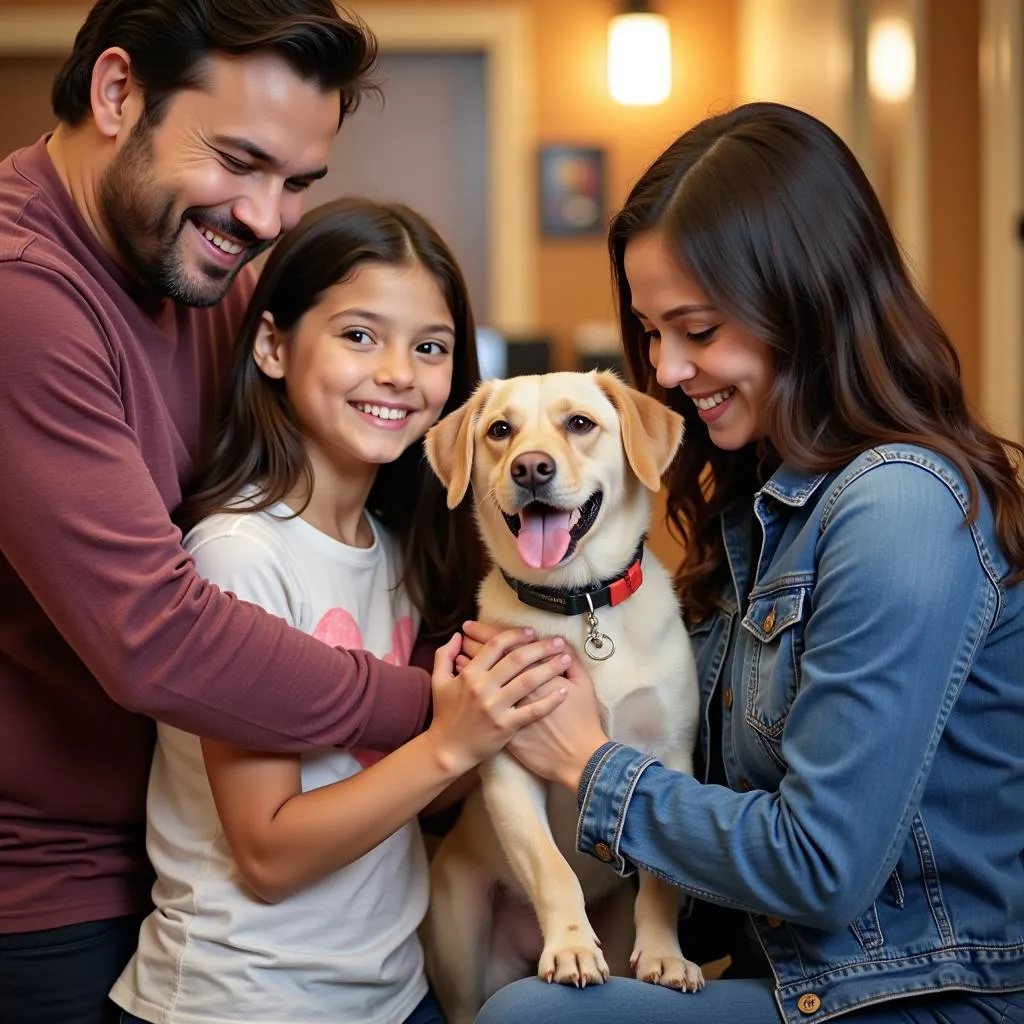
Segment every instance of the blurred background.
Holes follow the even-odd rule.
[[[1024,210],[1024,0],[468,0],[344,3],[372,27],[381,42],[384,103],[370,97],[339,134],[331,174],[313,190],[310,203],[353,192],[406,201],[428,215],[452,244],[469,278],[489,373],[616,364],[616,338],[604,228],[635,179],[676,135],[707,114],[753,98],[791,103],[823,118],[850,144],[870,175],[893,222],[923,291],[959,349],[969,398],[999,431],[1024,438],[1024,335],[1021,215]],[[49,85],[89,5],[0,0],[0,155],[32,141],[52,126]],[[630,67],[631,47],[623,14],[647,11],[633,29],[646,34],[639,66]]]

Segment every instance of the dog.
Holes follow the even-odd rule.
[[[656,756],[668,768],[691,773],[699,702],[694,660],[669,575],[643,545],[651,518],[651,500],[682,439],[683,421],[678,414],[605,372],[563,372],[482,383],[467,403],[438,422],[424,439],[427,458],[454,509],[471,489],[477,526],[493,563],[477,594],[480,620],[500,625],[532,627],[539,636],[564,636],[592,676],[608,736]],[[635,939],[628,923],[634,888],[602,862],[576,852],[577,806],[573,795],[532,775],[506,752],[481,765],[481,786],[467,800],[453,829],[444,837],[431,863],[431,902],[425,925],[428,971],[449,1024],[469,1024],[486,998],[501,986],[535,971],[545,980],[581,986],[599,983],[632,967],[639,979],[692,992],[704,986],[700,968],[683,957],[677,937],[679,891],[651,873],[641,872],[633,911]],[[588,918],[588,906],[605,911],[601,940]]]

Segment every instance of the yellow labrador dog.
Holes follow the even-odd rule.
[[[478,526],[493,564],[479,591],[479,618],[498,625],[532,627],[539,636],[564,635],[592,675],[609,736],[652,754],[668,767],[691,773],[698,709],[695,665],[668,573],[643,547],[651,516],[651,499],[682,438],[682,417],[606,372],[545,374],[483,383],[467,403],[434,426],[425,438],[428,461],[447,489],[449,508],[459,504],[471,488]],[[623,975],[632,965],[638,978],[692,992],[704,984],[699,967],[684,959],[677,938],[678,891],[656,877],[641,871],[630,929],[631,886],[612,869],[575,850],[577,811],[574,796],[533,776],[504,752],[481,767],[482,785],[467,801],[455,827],[443,840],[431,865],[432,898],[426,926],[430,974],[449,1024],[469,1024],[485,999],[502,985],[536,971],[546,980],[578,985],[604,982],[612,968]],[[588,915],[588,907],[600,905],[608,916],[599,939]],[[521,935],[525,918],[533,942]]]

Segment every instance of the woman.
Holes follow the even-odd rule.
[[[579,849],[604,855],[620,873],[642,866],[672,879],[686,894],[734,912],[729,948],[747,976],[711,982],[695,996],[619,979],[580,993],[525,980],[496,994],[478,1021],[616,1020],[774,1023],[847,1018],[859,1022],[1024,1020],[1024,539],[1024,493],[1017,473],[1024,447],[992,435],[967,409],[954,348],[915,290],[877,198],[850,151],[830,129],[804,113],[774,104],[752,104],[706,120],[683,134],[646,172],[611,225],[610,242],[626,356],[636,383],[685,415],[686,441],[667,479],[670,517],[686,546],[676,578],[702,678],[704,781],[673,773],[603,734],[589,686],[577,685],[559,711],[520,733],[509,747],[530,769],[579,793]]]

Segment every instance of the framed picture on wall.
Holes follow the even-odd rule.
[[[601,148],[558,145],[541,147],[539,154],[539,181],[540,227],[542,236],[552,238],[603,235],[606,229],[605,190],[605,154]]]

